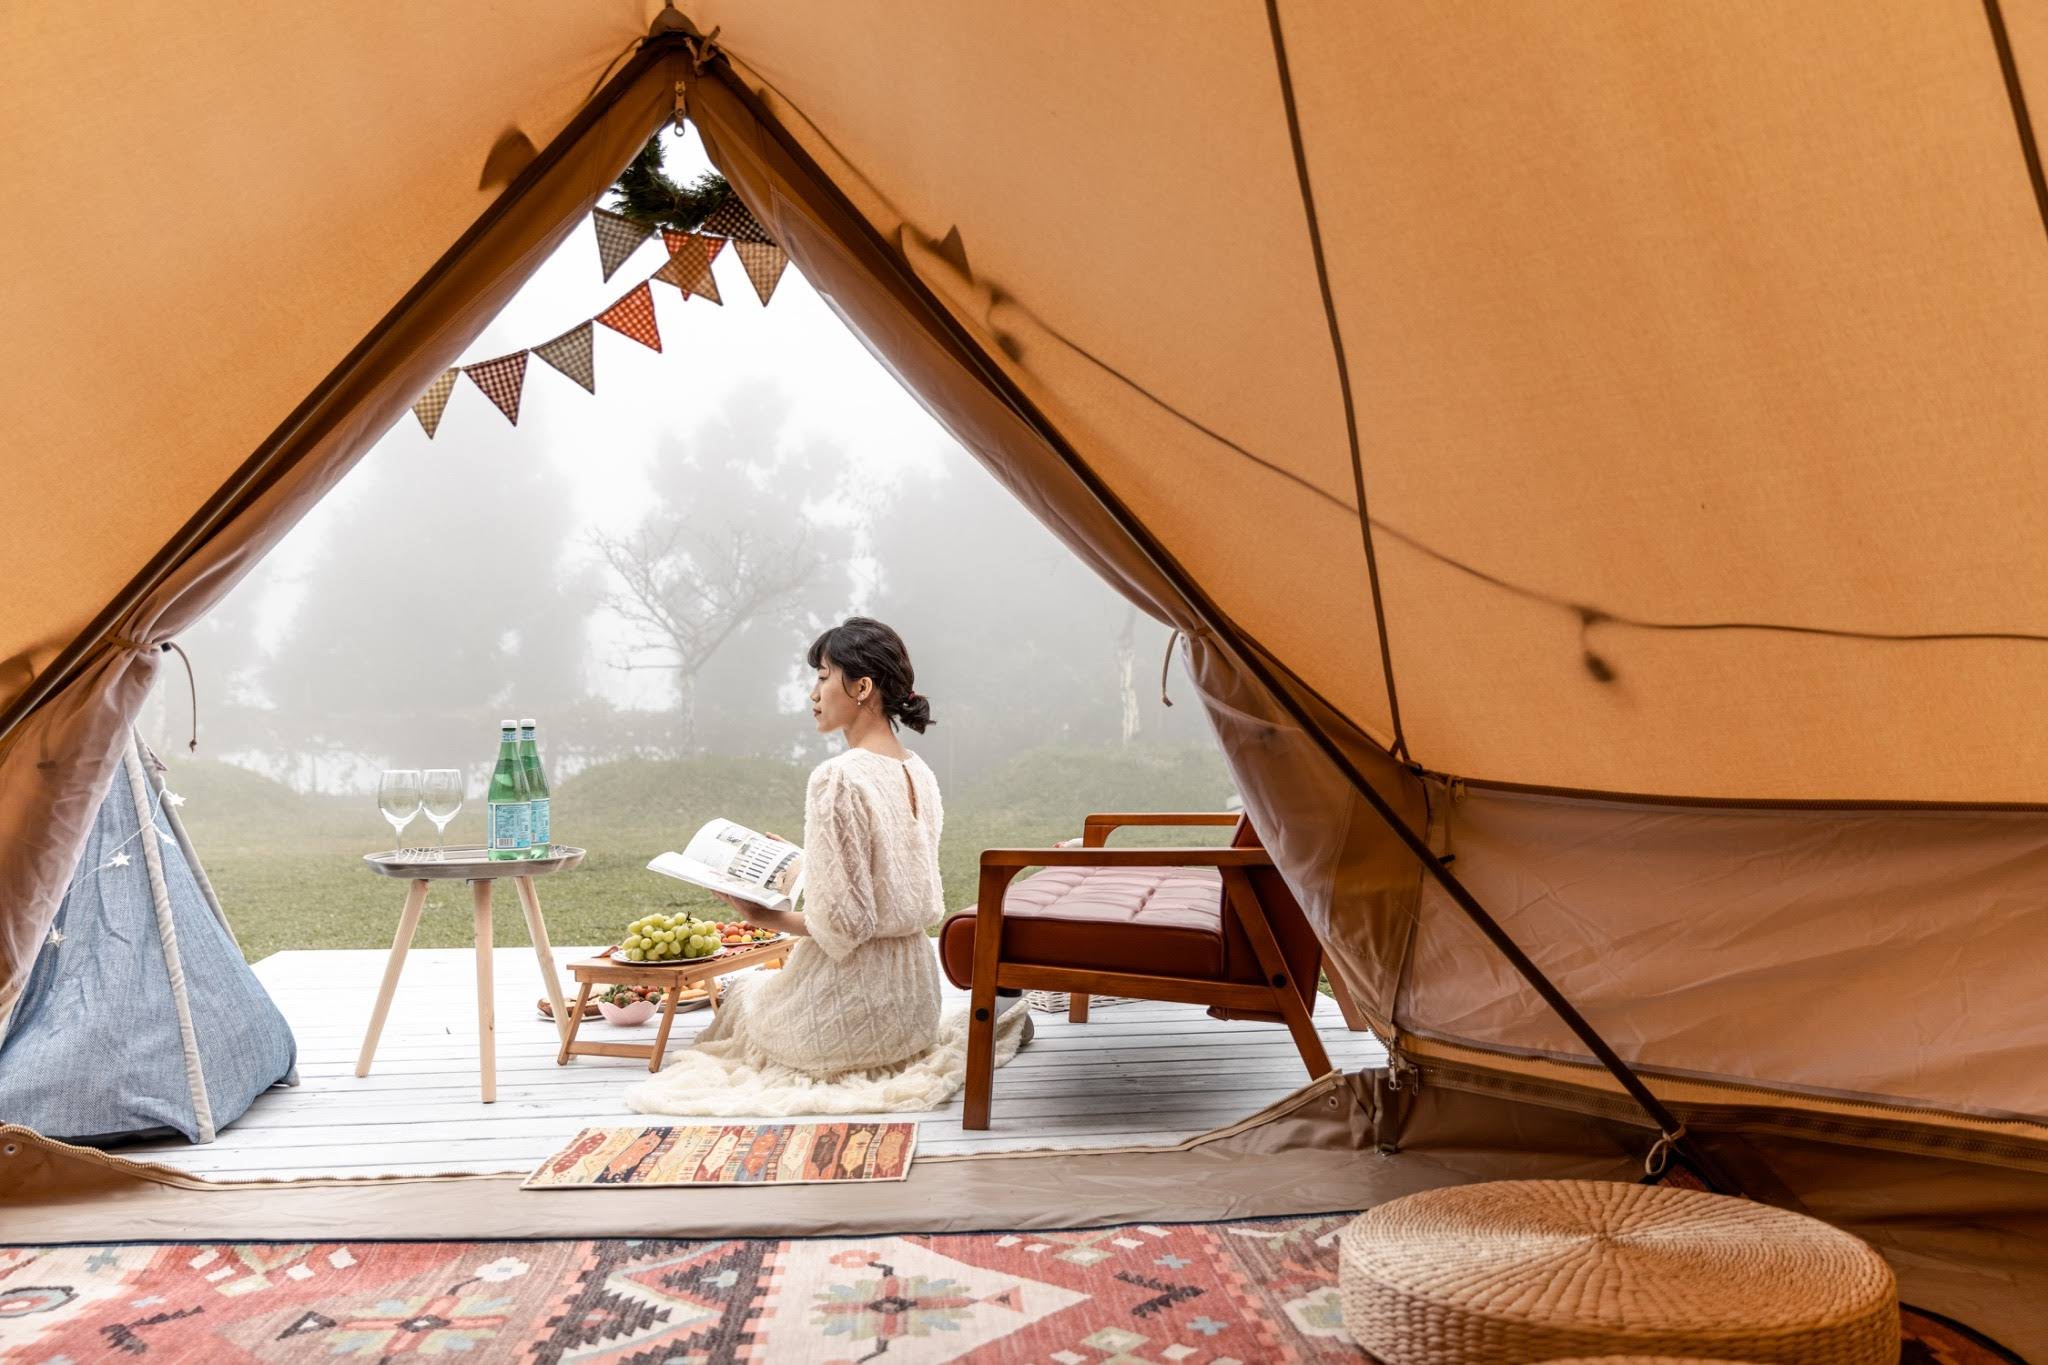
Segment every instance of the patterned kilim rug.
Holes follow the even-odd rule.
[[[477,1362],[860,1362],[908,1365],[924,1362],[1170,1362],[1174,1365],[1360,1361],[1343,1330],[1336,1288],[1338,1215],[1199,1225],[1143,1225],[1077,1232],[718,1241],[621,1240],[475,1243],[159,1244],[0,1249],[0,1361],[329,1361],[421,1356]],[[1935,1321],[1908,1314],[1907,1365],[2000,1365],[2016,1359]]]
[[[918,1128],[914,1122],[810,1122],[800,1123],[666,1125],[584,1129],[560,1151],[543,1161],[521,1186],[528,1189],[622,1186],[677,1186],[739,1184],[773,1185],[904,1180],[908,1175]]]

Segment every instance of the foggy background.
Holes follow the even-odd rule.
[[[465,767],[477,804],[503,716],[537,716],[552,780],[625,759],[771,758],[807,767],[829,751],[811,727],[802,652],[821,627],[855,613],[876,615],[902,632],[937,723],[925,736],[903,732],[951,794],[1032,750],[1215,754],[1210,728],[1176,661],[1170,709],[1159,702],[1167,629],[1137,612],[1072,558],[904,393],[792,266],[764,309],[729,250],[715,266],[724,307],[654,284],[663,353],[597,326],[595,397],[534,356],[516,429],[467,378],[459,379],[435,440],[408,414],[183,644],[196,669],[202,759],[227,761],[308,796],[361,793],[366,834],[378,826],[370,795],[381,767]],[[541,343],[600,311],[663,263],[658,236],[604,282],[589,224],[577,229],[462,358],[466,364]],[[169,658],[141,729],[173,766],[184,760],[190,720],[185,673]],[[708,167],[695,136],[666,133],[669,173],[681,181]],[[1075,822],[1092,806],[1075,792]]]

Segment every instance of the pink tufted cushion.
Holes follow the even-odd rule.
[[[1215,868],[1069,867],[1052,867],[1012,883],[1005,894],[1003,959],[1010,962],[1084,969],[1139,972],[1211,980],[1223,979],[1225,966],[1220,877]],[[957,987],[970,986],[976,918],[971,908],[947,919],[939,935],[945,972]]]

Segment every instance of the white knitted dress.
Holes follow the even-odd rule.
[[[796,944],[784,970],[731,977],[717,1017],[696,1041],[755,1063],[770,1061],[818,1077],[899,1063],[932,1047],[940,1026],[941,982],[935,953],[925,931],[946,913],[937,855],[944,816],[935,775],[918,755],[902,761],[854,747],[821,763],[808,780],[804,835],[806,882],[802,907],[810,937]]]

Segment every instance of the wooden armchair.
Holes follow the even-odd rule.
[[[1228,813],[1100,813],[1087,816],[1081,847],[986,850],[981,857],[977,906],[949,917],[940,933],[941,960],[949,979],[972,994],[963,1126],[987,1129],[992,1098],[994,1025],[998,987],[1069,992],[1071,1020],[1085,1022],[1091,993],[1207,1005],[1215,1016],[1285,1022],[1312,1080],[1330,1071],[1330,1061],[1311,1019],[1322,959],[1322,948],[1247,818]],[[1118,826],[1235,826],[1230,847],[1107,848],[1105,840]],[[1046,871],[1011,885],[1026,866]]]

